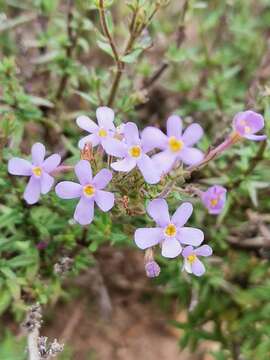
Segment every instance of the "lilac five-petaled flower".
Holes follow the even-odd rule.
[[[209,213],[212,214],[216,215],[220,213],[221,213],[224,208],[226,201],[226,196],[227,190],[223,186],[217,185],[215,185],[208,188],[207,191],[201,193],[200,197],[204,205],[208,210]]]
[[[84,130],[90,133],[90,134],[80,140],[78,145],[81,150],[84,148],[85,144],[90,143],[94,147],[99,144],[103,146],[107,139],[114,136],[115,130],[115,126],[113,122],[114,120],[114,114],[113,110],[105,106],[97,108],[96,113],[97,120],[98,124],[97,124],[88,117],[86,116],[79,116],[76,120],[78,126]]]
[[[92,222],[94,214],[94,201],[102,211],[107,212],[114,206],[114,194],[103,190],[112,179],[112,173],[107,169],[103,169],[92,178],[92,170],[89,162],[85,160],[79,161],[75,167],[75,173],[80,183],[76,183],[71,181],[65,181],[58,183],[55,189],[56,193],[60,198],[67,199],[80,198],[75,210],[74,217],[75,220],[82,225],[86,225]]]
[[[156,165],[153,161],[146,153],[150,151],[149,144],[145,141],[141,140],[139,136],[139,132],[136,124],[129,122],[124,126],[123,130],[124,136],[124,140],[120,141],[112,138],[107,141],[104,145],[104,149],[108,154],[122,159],[112,163],[111,166],[116,171],[129,172],[137,166],[141,172],[146,182],[152,184],[158,183],[160,179],[160,172]]]
[[[250,140],[259,141],[265,140],[268,137],[265,135],[255,135],[255,133],[259,132],[264,126],[264,119],[262,115],[255,112],[251,110],[247,110],[249,111],[240,112],[236,114],[233,120],[233,128],[235,132],[239,137],[243,137]]]
[[[205,269],[204,264],[200,261],[198,257],[200,256],[207,257],[212,255],[212,251],[211,247],[207,245],[203,245],[195,249],[191,246],[188,246],[183,250],[182,255],[184,259],[183,270],[185,270],[189,273],[192,273],[197,276],[201,276],[205,273]]]
[[[187,127],[187,128],[182,135],[182,121],[180,117],[172,114],[167,121],[167,136],[160,129],[153,127],[146,128],[142,133],[142,140],[148,144],[150,150],[157,147],[163,151],[157,154],[153,158],[161,168],[162,172],[166,173],[170,171],[177,160],[179,160],[188,165],[193,165],[199,163],[204,157],[203,153],[199,150],[193,147],[200,139],[203,134],[203,130],[199,124],[194,123]]]
[[[162,253],[163,256],[169,258],[175,258],[182,252],[182,244],[188,245],[199,246],[202,242],[204,238],[203,232],[199,229],[183,226],[188,220],[192,213],[193,209],[192,205],[187,202],[178,207],[178,208],[170,220],[167,202],[163,199],[155,199],[148,204],[147,211],[149,215],[153,218],[157,225],[157,227],[147,228],[140,228],[135,231],[135,242],[137,246],[143,250],[159,244],[161,245]]]
[[[14,158],[10,159],[8,165],[8,169],[9,173],[13,175],[27,176],[31,177],[26,187],[24,194],[24,198],[28,204],[33,204],[39,201],[40,194],[45,194],[49,192],[54,184],[54,178],[49,174],[54,171],[60,163],[61,159],[60,155],[56,154],[51,155],[44,161],[46,150],[43,144],[39,143],[35,143],[32,147],[31,151],[32,157],[32,163],[26,160],[19,158]]]

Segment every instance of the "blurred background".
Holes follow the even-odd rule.
[[[116,195],[117,203],[111,215],[97,212],[94,223],[86,230],[71,221],[74,201],[65,202],[57,198],[53,192],[43,197],[39,204],[30,207],[21,200],[26,180],[7,175],[7,161],[13,156],[26,157],[33,143],[40,140],[50,152],[59,152],[66,164],[74,164],[79,158],[77,143],[82,134],[75,124],[75,117],[84,113],[95,119],[95,110],[100,104],[109,105],[115,110],[117,123],[135,121],[141,129],[148,125],[165,126],[167,117],[174,112],[182,117],[186,126],[193,121],[199,122],[206,132],[199,146],[204,152],[211,146],[220,143],[229,132],[234,114],[244,109],[253,109],[265,115],[267,135],[269,134],[270,100],[270,0],[166,0],[162,1],[132,0],[104,1],[106,22],[120,57],[117,62],[101,25],[100,0],[0,0],[0,299],[1,329],[0,360],[22,360],[27,358],[25,333],[20,325],[30,304],[40,302],[43,314],[42,335],[57,339],[66,346],[58,359],[94,360],[113,359],[212,360],[270,360],[270,213],[270,171],[270,152],[265,143],[242,142],[187,180],[203,189],[212,184],[221,184],[229,190],[225,211],[217,217],[209,216],[197,198],[186,198],[179,188],[172,192],[168,199],[172,211],[184,200],[192,201],[195,209],[190,224],[204,230],[207,243],[214,248],[214,256],[206,261],[207,273],[199,279],[181,272],[178,260],[157,259],[161,267],[161,275],[152,281],[145,276],[143,253],[134,246],[133,238],[134,228],[151,222],[144,212],[145,198],[140,185],[128,180]],[[147,189],[153,197],[159,189]]]

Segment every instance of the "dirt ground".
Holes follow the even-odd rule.
[[[65,304],[59,304],[53,311],[53,315],[44,320],[47,325],[44,329],[44,333],[51,338],[57,337],[73,350],[73,360],[157,360],[189,360],[206,359],[198,355],[190,354],[186,351],[181,351],[177,343],[179,334],[168,322],[170,318],[174,318],[173,311],[169,314],[163,311],[152,298],[151,291],[156,291],[144,274],[142,253],[126,250],[122,252],[113,250],[105,249],[98,267],[91,269],[76,280],[76,286],[81,288],[81,295],[72,302]]]

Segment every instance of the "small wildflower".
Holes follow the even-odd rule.
[[[84,225],[90,224],[92,222],[94,214],[94,201],[102,211],[107,212],[114,206],[114,194],[103,190],[112,179],[112,175],[111,171],[104,169],[97,173],[93,179],[92,176],[92,171],[90,163],[85,160],[80,160],[75,167],[75,173],[80,183],[76,183],[71,181],[64,181],[57,184],[55,191],[58,196],[63,199],[67,199],[80,198],[79,203],[78,203],[74,214],[74,218],[79,224]]]
[[[82,129],[90,133],[90,134],[80,140],[78,144],[79,148],[83,151],[85,144],[90,143],[94,147],[100,144],[104,147],[104,143],[111,137],[114,136],[115,130],[115,126],[113,122],[114,120],[114,114],[113,110],[106,106],[97,108],[96,113],[97,120],[98,124],[97,124],[88,117],[86,116],[79,116],[76,120],[77,125]]]
[[[191,246],[188,246],[183,250],[182,255],[184,259],[184,264],[182,270],[184,270],[197,276],[202,276],[205,272],[205,267],[198,257],[200,256],[207,257],[212,255],[212,251],[211,247],[207,245],[203,245],[195,249]]]
[[[139,132],[136,124],[130,122],[125,125],[123,130],[124,134],[124,140],[120,141],[116,139],[110,139],[104,144],[104,148],[107,153],[108,154],[122,159],[115,162],[110,165],[116,171],[129,172],[137,166],[141,172],[146,182],[150,184],[157,184],[160,180],[160,172],[154,162],[146,153],[150,151],[147,142],[141,140],[139,136]]]
[[[204,205],[208,210],[210,214],[216,215],[220,214],[223,210],[226,202],[226,196],[227,190],[223,186],[217,185],[216,185],[209,187],[206,192],[201,192],[200,196],[202,201]]]
[[[148,143],[150,150],[158,148],[163,151],[153,156],[154,161],[161,167],[163,172],[166,173],[170,171],[177,160],[181,161],[187,165],[194,165],[200,162],[204,156],[201,151],[193,147],[200,139],[203,134],[203,130],[199,124],[194,123],[187,127],[187,128],[182,135],[182,121],[180,117],[176,115],[171,115],[167,121],[167,136],[160,129],[153,127],[146,128],[142,133],[142,140]]]
[[[39,201],[40,194],[47,194],[51,189],[54,183],[54,179],[50,174],[57,168],[61,161],[60,155],[56,154],[51,155],[44,161],[46,151],[44,145],[40,143],[35,143],[32,147],[31,151],[32,155],[32,165],[29,161],[19,158],[13,158],[9,160],[8,167],[8,172],[13,175],[25,176],[29,176],[30,178],[25,190],[24,194],[24,198],[28,204],[33,204]]]
[[[158,227],[146,228],[140,228],[135,231],[135,243],[139,248],[144,250],[158,244],[161,244],[161,251],[163,256],[169,258],[175,258],[182,252],[182,244],[197,246],[201,244],[204,238],[203,232],[199,229],[183,226],[188,220],[192,214],[193,208],[191,204],[186,202],[179,206],[170,220],[167,202],[163,199],[155,199],[148,204],[147,211],[156,223]]]
[[[147,277],[151,278],[158,277],[160,273],[160,268],[156,261],[153,260],[151,261],[146,262],[145,267],[145,269]]]
[[[249,111],[240,112],[236,114],[233,120],[233,125],[234,133],[232,136],[236,141],[240,138],[243,137],[250,140],[258,141],[262,141],[266,139],[268,137],[265,135],[255,135],[256,133],[262,129],[263,129],[264,125],[264,119],[262,115],[251,110],[247,110]]]

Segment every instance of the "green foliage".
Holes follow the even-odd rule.
[[[0,354],[0,358],[2,359],[11,360],[26,360],[26,350],[25,352],[26,343],[24,339],[19,339],[21,340],[15,339],[15,338],[10,332],[6,332],[4,337],[1,338]]]
[[[73,118],[82,113],[93,115],[97,106],[111,102],[116,112],[117,125],[128,119],[137,122],[140,128],[152,123],[164,127],[166,116],[175,111],[183,117],[187,125],[191,117],[202,124],[206,134],[200,146],[204,151],[224,138],[234,114],[249,106],[266,115],[266,133],[270,135],[269,53],[267,39],[270,16],[270,9],[268,0],[205,1],[189,0],[186,9],[178,0],[164,1],[104,1],[107,25],[118,51],[118,61],[100,22],[99,1],[74,1],[71,9],[64,1],[40,0],[22,1],[0,1],[0,14],[7,17],[0,25],[0,308],[0,314],[11,313],[18,322],[22,320],[27,304],[38,301],[42,304],[54,303],[60,296],[68,296],[62,286],[62,279],[54,274],[53,267],[66,254],[75,260],[70,276],[75,276],[95,263],[100,248],[109,244],[113,247],[133,246],[132,237],[135,228],[151,221],[144,215],[145,201],[157,196],[165,185],[147,187],[136,172],[120,182],[116,176],[112,186],[116,194],[117,204],[111,215],[97,212],[93,223],[87,230],[71,221],[74,202],[65,202],[57,198],[53,192],[43,197],[39,204],[30,207],[21,200],[26,180],[7,175],[7,161],[12,157],[27,153],[36,140],[44,142],[50,150],[62,151],[67,165],[78,160],[77,142],[80,135]],[[270,351],[270,317],[269,246],[244,246],[244,239],[265,238],[259,225],[269,226],[269,173],[270,151],[258,144],[246,142],[236,146],[188,180],[202,187],[218,183],[230,189],[225,211],[217,218],[209,216],[196,199],[192,200],[196,209],[192,221],[193,225],[204,230],[206,240],[214,249],[214,259],[206,262],[207,274],[200,280],[181,273],[178,261],[159,259],[162,271],[155,283],[164,290],[163,305],[179,298],[179,309],[188,309],[186,322],[174,322],[175,326],[183,330],[180,345],[194,350],[204,340],[214,341],[220,348],[213,353],[214,359],[238,359],[241,354],[244,359],[268,360]],[[0,359],[25,359],[19,343],[15,349],[12,345],[14,340],[8,332],[0,347]],[[182,193],[183,173],[181,168],[174,176],[179,180],[168,198],[172,210],[187,197]],[[129,198],[128,211],[123,204],[123,195]],[[251,220],[250,213],[256,213],[256,221]],[[195,298],[197,303],[191,310],[190,305]],[[38,249],[41,243],[47,245],[42,250]],[[68,174],[65,179],[72,180],[72,175]]]

